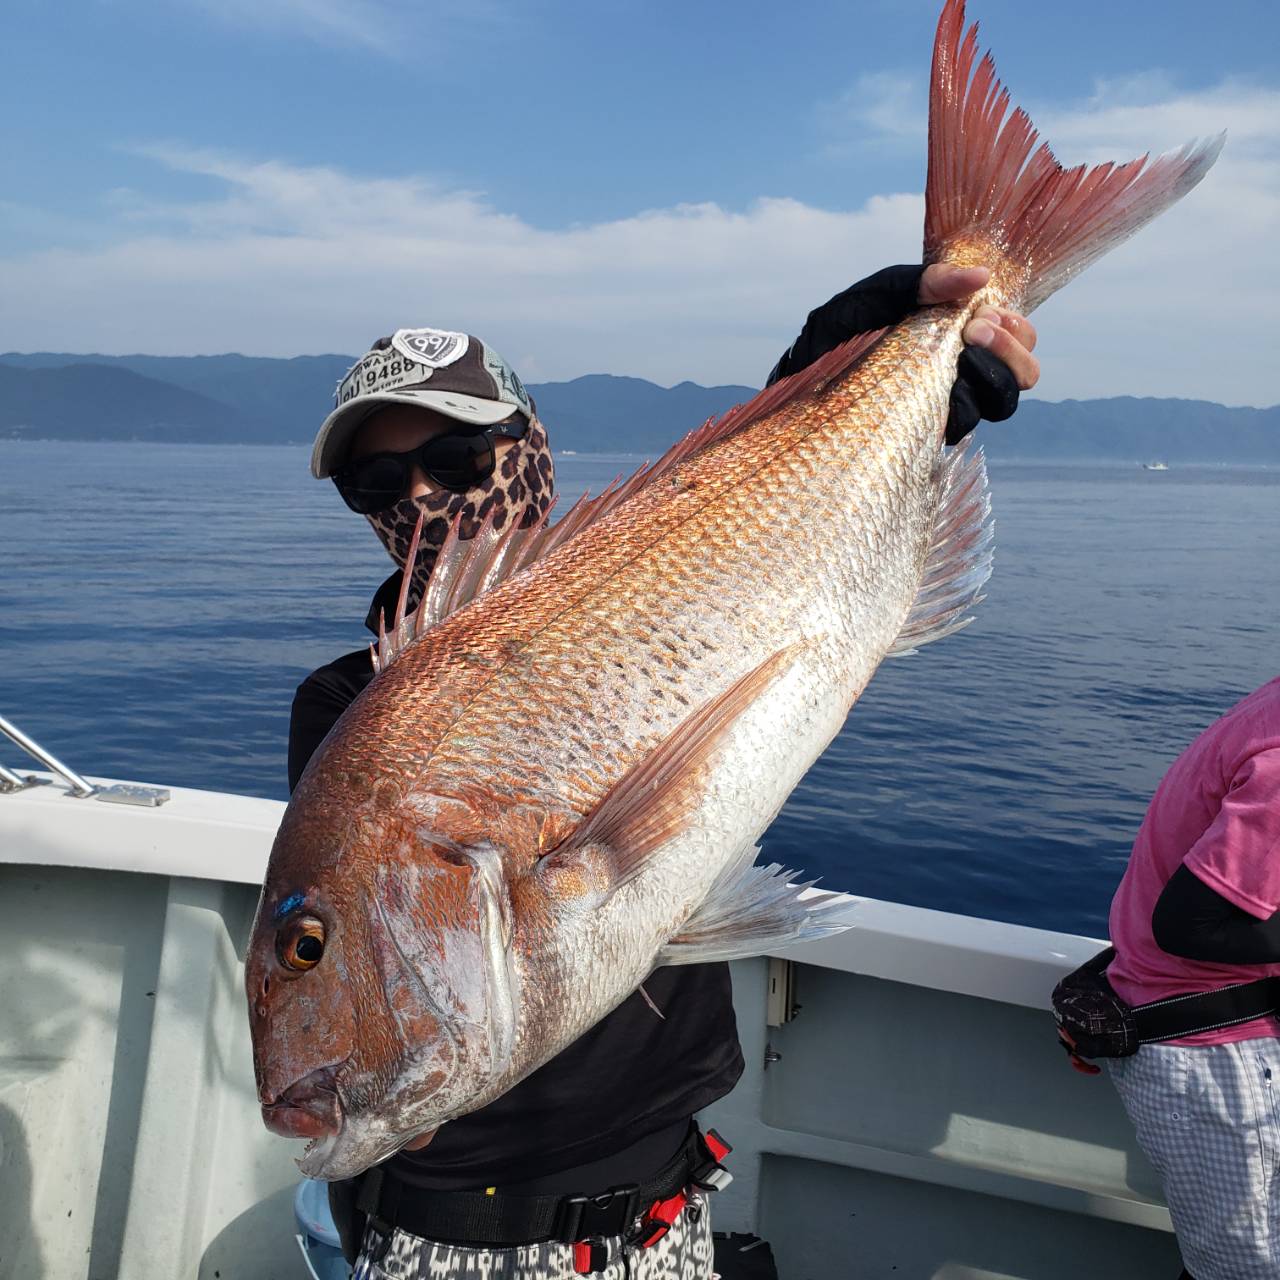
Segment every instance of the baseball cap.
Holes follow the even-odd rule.
[[[430,328],[405,328],[375,342],[371,350],[348,371],[336,388],[334,409],[322,423],[314,443],[310,470],[317,479],[329,476],[344,461],[351,439],[365,419],[383,405],[396,403],[420,406],[458,420],[482,426],[494,425],[518,411],[531,418],[536,406],[511,366],[491,347],[471,334]]]

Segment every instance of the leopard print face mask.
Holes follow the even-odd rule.
[[[460,536],[465,539],[473,538],[492,512],[494,531],[502,531],[513,521],[525,529],[548,510],[554,491],[554,468],[546,434],[535,417],[525,436],[504,451],[492,475],[463,494],[441,489],[421,498],[404,498],[385,510],[365,516],[397,565],[403,570],[419,515],[424,512],[423,530],[413,567],[407,607],[412,608],[420,600],[439,553],[455,518],[461,513]]]

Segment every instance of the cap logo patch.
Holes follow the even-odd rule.
[[[359,396],[423,383],[432,376],[432,370],[394,349],[373,350],[351,368],[338,385],[334,407],[339,407]]]
[[[434,369],[442,368],[455,362],[466,352],[469,344],[468,334],[427,328],[403,329],[396,332],[392,339],[392,346],[414,360]]]

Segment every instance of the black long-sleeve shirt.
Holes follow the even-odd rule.
[[[661,967],[646,980],[644,991],[661,1012],[661,1018],[637,992],[548,1063],[485,1108],[445,1125],[426,1149],[394,1155],[393,1166],[406,1180],[441,1189],[465,1189],[527,1182],[586,1164],[686,1120],[733,1088],[743,1069],[727,964]],[[312,673],[296,691],[291,718],[289,764],[291,789],[328,731],[373,677],[368,649],[346,655]],[[370,617],[394,608],[401,574],[395,573],[376,594]]]
[[[1157,945],[1168,953],[1203,963],[1253,965],[1280,964],[1280,912],[1264,919],[1253,916],[1209,887],[1185,864],[1177,869],[1158,898],[1152,916],[1152,934]]]

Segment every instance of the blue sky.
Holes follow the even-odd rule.
[[[757,381],[814,303],[884,262],[918,256],[925,78],[938,3],[912,0],[804,4],[553,3],[476,0],[464,6],[390,0],[10,0],[0,155],[7,181],[0,193],[0,349],[272,353],[362,349],[374,335],[406,323],[471,328],[492,340],[533,380],[607,370],[672,381]],[[1049,17],[1060,6],[981,0],[969,4],[1005,80],[1067,161],[1125,155],[1228,127],[1225,159],[1187,202],[1040,312],[1048,397],[1174,393],[1256,404],[1280,402],[1272,339],[1243,318],[1276,297],[1280,156],[1280,7],[1251,0],[1205,4],[1075,0],[1068,22]]]

